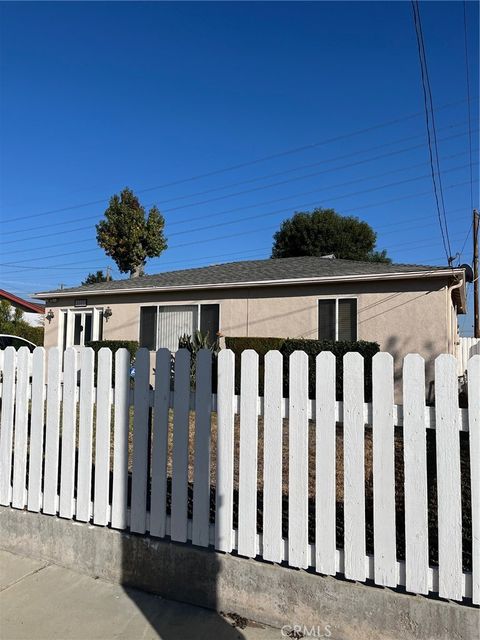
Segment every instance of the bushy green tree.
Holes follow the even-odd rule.
[[[98,244],[115,262],[122,273],[130,273],[130,277],[136,277],[143,274],[147,258],[157,257],[168,247],[164,233],[165,221],[157,207],[153,206],[146,216],[145,210],[131,189],[125,188],[119,196],[115,194],[110,200],[109,206],[105,212],[105,218],[96,225]]]
[[[282,222],[280,229],[275,233],[271,258],[278,258],[302,256],[320,256],[334,254],[336,258],[363,261],[392,262],[387,256],[385,250],[381,251],[376,250],[376,243],[377,235],[370,225],[352,216],[342,216],[333,209],[316,208],[311,212],[296,212],[293,217]]]
[[[106,282],[108,279],[106,275],[107,274],[104,274],[102,270],[99,270],[94,273],[89,273],[85,279],[81,284],[82,286],[84,285],[88,285],[98,283]]]
[[[5,299],[0,302],[0,333],[10,335],[21,337],[39,346],[43,345],[44,339],[44,327],[40,325],[38,326],[33,326],[27,323],[23,318],[23,311],[17,307],[13,308],[11,304]]]

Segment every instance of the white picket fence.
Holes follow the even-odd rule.
[[[480,338],[466,337],[460,337],[456,346],[456,355],[458,363],[458,374],[463,375],[467,369],[468,360],[475,355],[480,353]]]
[[[130,531],[216,549],[331,575],[342,574],[348,579],[392,587],[401,585],[414,594],[438,593],[441,597],[457,600],[467,597],[480,604],[480,355],[474,356],[468,363],[469,409],[458,409],[457,362],[453,356],[443,355],[436,359],[436,406],[426,407],[424,360],[414,353],[405,358],[403,373],[403,407],[393,405],[393,357],[379,352],[373,359],[373,403],[364,403],[364,361],[357,352],[345,355],[343,402],[335,399],[336,362],[332,353],[321,353],[316,360],[316,398],[308,399],[308,355],[297,351],[290,358],[289,398],[283,398],[282,355],[276,351],[267,353],[264,365],[264,397],[258,398],[258,354],[245,350],[241,362],[241,396],[235,396],[234,353],[223,349],[218,356],[218,394],[211,393],[211,353],[203,350],[198,354],[196,393],[190,390],[190,354],[183,349],[176,353],[174,392],[170,385],[170,354],[166,349],[157,351],[154,390],[149,387],[150,352],[142,348],[137,354],[135,390],[130,389],[128,351],[119,349],[114,357],[115,385],[111,389],[113,353],[103,348],[98,354],[97,384],[94,388],[94,353],[89,349],[82,350],[78,382],[77,352],[71,348],[63,356],[56,347],[46,356],[43,347],[34,350],[30,376],[28,350],[7,348],[1,360],[0,504]],[[472,573],[462,571],[462,495],[460,453],[460,431],[468,431],[470,462],[472,541]],[[436,433],[436,466],[438,514],[438,566],[429,566],[429,552],[426,432],[434,428]],[[394,426],[403,429],[405,523],[405,561],[397,560],[396,539]],[[365,426],[372,426],[373,452],[373,523],[374,555],[367,555],[365,497]],[[337,430],[343,423],[344,493],[344,549],[337,548],[336,459]],[[210,522],[211,413],[216,413],[217,427],[215,523]],[[258,417],[263,415],[263,509],[261,533],[257,532],[258,448]],[[315,429],[314,541],[309,526],[309,429]],[[188,514],[189,413],[195,411],[195,438],[192,519]],[[288,536],[282,537],[283,445],[288,445]],[[238,528],[234,530],[235,426],[235,414],[240,418],[238,476]],[[171,513],[167,515],[168,428],[173,411],[173,470],[171,482]],[[130,509],[127,501],[130,417],[133,409],[133,449]],[[288,419],[288,443],[283,442],[283,419]]]

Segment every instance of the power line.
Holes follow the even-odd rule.
[[[333,189],[350,185],[366,181],[412,169],[425,166],[425,162],[421,162],[416,164],[406,166],[391,170],[378,174],[378,173],[353,180],[348,181],[325,186],[315,189],[301,192],[286,196],[249,205],[245,205],[214,213],[215,217],[262,206],[266,204],[271,204],[310,194],[329,189]],[[92,230],[92,226],[88,225],[74,229],[36,235],[32,238],[21,238],[14,240],[8,240],[1,244],[5,245],[17,244],[32,239],[36,240],[46,238],[73,233],[79,231]],[[168,224],[167,228],[176,226],[205,219],[205,215],[201,215],[181,220],[174,221]],[[460,152],[446,157],[447,160],[465,155],[467,152]],[[168,233],[169,237],[180,234],[186,233],[186,231],[178,231],[180,232]],[[69,244],[75,244],[83,241],[75,241]],[[320,172],[325,174],[331,170]],[[51,247],[42,247],[44,249]]]
[[[448,228],[446,220],[442,188],[435,129],[435,124],[433,112],[433,103],[425,52],[423,34],[418,0],[411,0],[421,73],[424,105],[424,111],[426,119],[427,131],[427,136],[432,180],[436,205],[442,240],[448,263],[450,264],[452,254],[448,234]],[[443,210],[443,215],[442,212],[440,202],[442,202]],[[430,123],[430,111],[432,121]],[[437,172],[436,176],[435,167]]]
[[[257,214],[228,221],[208,225],[208,228],[204,225],[171,234],[171,236],[190,234],[207,229],[211,229],[236,224],[283,213],[289,213],[293,208],[297,210],[301,208],[315,206],[319,201],[315,200],[310,202],[298,203],[295,207],[290,206],[261,214]],[[334,197],[329,197],[329,202],[334,202],[355,196],[378,191],[387,188],[421,180],[428,178],[429,174],[410,178],[341,195]],[[301,195],[307,195],[320,192],[326,189],[336,188],[354,183],[363,182],[364,179],[356,179],[356,180],[316,189],[292,196],[288,196],[284,198],[277,199],[272,202],[280,201]],[[62,246],[76,245],[87,242],[91,242],[91,239],[75,240],[70,242],[62,243]],[[468,165],[462,165],[445,171],[445,173],[453,172],[466,167]],[[40,250],[44,250],[57,247],[59,245],[55,244],[40,247]],[[27,249],[16,253],[32,253],[32,249]],[[398,171],[398,169],[383,173],[384,176]],[[255,208],[269,203],[262,203],[251,206]],[[356,207],[349,211],[357,211]],[[242,210],[248,207],[238,207]],[[465,154],[454,154],[454,156]],[[41,256],[44,258],[49,256]]]
[[[298,153],[367,133],[383,128],[404,122],[421,116],[424,113],[420,111],[416,113],[380,123],[372,126],[305,145],[289,149],[273,154],[268,155],[249,161],[232,165],[216,170],[165,183],[158,185],[141,189],[137,189],[135,193],[145,193],[151,191],[170,187],[210,177],[268,161],[273,159]],[[47,211],[15,218],[9,218],[8,222],[13,222],[22,219],[33,218],[51,214],[58,213],[104,203],[109,201],[109,197]],[[445,104],[438,107],[438,111],[465,103],[463,99],[455,102]]]
[[[464,42],[465,56],[466,78],[467,100],[469,101],[470,97],[469,59],[468,50],[467,25],[467,19],[466,0],[464,0],[463,5]],[[468,114],[468,128],[469,134],[468,138],[469,144],[470,170],[470,176],[471,180],[470,189],[470,209],[472,212],[474,207],[473,186],[473,174],[472,151],[472,141],[471,118],[471,114],[470,103],[468,102],[467,106]]]

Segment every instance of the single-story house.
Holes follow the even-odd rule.
[[[5,290],[0,289],[0,301],[3,300],[9,303],[13,309],[20,309],[23,313],[23,320],[32,326],[39,326],[42,322],[45,309],[43,304],[38,304],[22,298]]]
[[[458,336],[457,315],[466,313],[465,270],[461,268],[361,262],[324,257],[296,257],[237,262],[176,271],[39,293],[35,296],[46,301],[45,347],[82,345],[93,339],[116,339],[139,340],[140,345],[153,351],[161,347],[177,350],[179,335],[190,334],[197,328],[212,335],[231,336],[297,337],[377,341],[382,349],[394,355],[398,372],[404,354],[412,352],[420,353],[430,365],[439,353],[454,353]]]

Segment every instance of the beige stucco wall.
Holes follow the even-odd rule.
[[[398,375],[404,355],[413,352],[420,353],[427,361],[427,377],[432,378],[432,362],[438,354],[453,351],[456,334],[456,314],[447,293],[447,282],[444,278],[311,285],[229,289],[204,291],[197,290],[166,293],[119,294],[88,298],[89,306],[103,307],[110,306],[113,315],[103,326],[103,339],[124,339],[139,340],[139,306],[151,304],[185,304],[207,302],[218,302],[220,306],[220,331],[225,336],[265,336],[317,338],[317,302],[320,297],[353,296],[358,298],[358,339],[377,341],[382,350],[390,352],[394,357]],[[45,344],[47,348],[61,343],[58,309],[73,308],[73,299],[63,298],[53,304],[47,304],[47,310],[53,308],[55,315],[54,319],[45,325]]]

